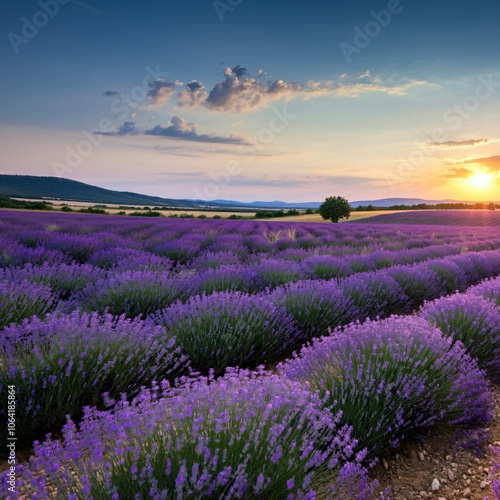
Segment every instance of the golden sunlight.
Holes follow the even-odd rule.
[[[467,179],[467,184],[471,187],[478,189],[486,189],[491,187],[494,182],[493,174],[488,173],[478,173]]]

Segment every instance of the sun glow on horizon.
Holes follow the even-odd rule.
[[[495,182],[494,177],[491,173],[477,173],[467,179],[467,183],[468,187],[472,187],[476,189],[482,190],[486,189],[491,188],[494,182]]]

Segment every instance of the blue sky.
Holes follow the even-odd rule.
[[[173,1],[22,0],[2,3],[0,16],[2,76],[0,80],[0,172],[40,175],[57,175],[114,189],[129,190],[176,198],[309,201],[339,194],[351,200],[406,196],[465,199],[498,199],[500,156],[498,116],[500,109],[500,69],[498,60],[500,4],[489,1],[393,0],[307,3],[302,1],[220,0]]]

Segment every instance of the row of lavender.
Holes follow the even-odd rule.
[[[19,325],[6,326],[1,332],[3,343],[0,371],[2,387],[14,384],[18,387],[20,412],[25,417],[18,422],[17,437],[19,441],[29,442],[50,430],[58,430],[68,414],[78,419],[85,405],[103,405],[102,392],[108,392],[110,398],[118,398],[123,391],[135,396],[142,385],[165,378],[173,379],[190,367],[196,371],[222,373],[228,367],[252,368],[262,363],[274,363],[281,360],[310,340],[328,334],[328,328],[363,320],[410,312],[427,300],[431,300],[498,274],[500,267],[500,249],[432,260],[411,266],[398,266],[336,280],[295,282],[255,295],[233,291],[193,296],[156,310],[164,301],[161,277],[150,274],[134,288],[125,288],[117,303],[126,308],[134,301],[142,306],[149,297],[161,300],[144,321],[100,315],[96,312],[83,313],[80,308],[68,313],[55,312],[39,319],[35,316]],[[11,322],[13,313],[33,313],[36,306],[50,304],[50,290],[43,285],[12,281],[4,283],[0,293],[2,321]]]
[[[9,322],[50,311],[62,300],[66,301],[63,310],[68,311],[76,308],[103,313],[105,309],[116,315],[124,313],[129,317],[146,316],[178,300],[186,301],[190,296],[231,290],[252,293],[307,279],[321,280],[351,276],[356,273],[424,261],[433,258],[455,255],[466,250],[475,251],[500,248],[500,238],[488,230],[478,234],[454,230],[426,231],[416,235],[401,228],[375,232],[368,226],[355,230],[324,225],[273,224],[257,222],[239,224],[210,221],[155,221],[151,223],[128,223],[119,218],[79,217],[66,214],[44,214],[35,219],[16,213],[3,212],[0,227],[0,284],[4,295],[12,294],[18,306],[0,318],[0,327]],[[19,294],[38,297],[38,304],[25,303],[8,289],[8,283],[25,280],[50,286],[51,292],[41,287],[25,287]]]
[[[253,271],[249,267],[230,269],[226,267],[210,274],[209,280],[205,275],[174,277],[161,271],[110,272],[108,276],[99,279],[99,270],[79,265],[27,267],[4,270],[4,279],[0,280],[0,328],[36,315],[41,317],[51,311],[70,313],[75,310],[101,314],[107,311],[113,315],[125,315],[131,319],[140,316],[166,329],[168,338],[175,337],[182,349],[189,357],[195,369],[206,371],[211,368],[221,373],[227,366],[249,367],[283,358],[312,338],[327,334],[327,327],[347,324],[352,321],[410,312],[423,302],[466,287],[497,274],[500,268],[500,249],[429,260],[416,265],[394,266],[375,271],[332,280],[295,280],[260,293],[248,294],[248,283],[255,283]],[[66,300],[57,300],[67,295]]]
[[[42,261],[91,263],[101,267],[116,265],[121,260],[140,262],[135,265],[168,267],[173,264],[183,264],[195,260],[190,267],[197,269],[216,266],[225,259],[223,254],[218,262],[214,254],[227,253],[231,264],[253,262],[257,254],[299,261],[318,254],[337,256],[367,254],[380,250],[391,252],[447,244],[462,244],[462,250],[478,250],[498,248],[498,234],[490,228],[473,228],[465,229],[437,227],[391,226],[306,224],[252,221],[238,222],[225,221],[167,220],[130,222],[118,217],[99,218],[91,215],[57,214],[37,214],[36,219],[26,213],[1,212],[0,239],[3,247],[1,265],[21,265],[26,262],[37,263]],[[390,259],[403,258],[389,253],[382,257]]]
[[[31,498],[207,498],[370,498],[376,485],[367,480],[366,464],[383,450],[398,445],[401,440],[431,427],[450,425],[468,427],[489,424],[494,412],[489,386],[481,367],[498,376],[500,363],[500,278],[472,288],[464,295],[455,295],[424,304],[418,316],[396,317],[338,328],[330,335],[315,341],[291,359],[278,366],[278,374],[262,371],[231,370],[222,378],[191,376],[173,388],[165,381],[141,392],[132,402],[122,399],[112,411],[87,410],[79,430],[71,421],[64,427],[64,442],[49,440],[36,447],[36,455],[27,466],[18,466],[20,495],[28,493]],[[8,496],[8,475],[3,476],[3,486]],[[498,493],[498,484],[494,481],[493,492]]]
[[[44,262],[41,266],[28,263],[23,266],[11,266],[0,269],[0,283],[25,281],[49,285],[53,294],[51,301],[48,292],[39,287],[31,293],[40,296],[40,308],[50,309],[60,300],[66,300],[65,310],[78,307],[85,310],[102,312],[107,308],[114,315],[124,313],[131,317],[141,315],[145,316],[177,300],[185,301],[190,296],[230,290],[251,293],[272,289],[284,284],[304,280],[323,280],[348,277],[360,272],[367,272],[399,265],[405,265],[460,253],[464,247],[460,244],[438,246],[397,252],[379,251],[366,255],[348,256],[343,259],[329,255],[317,255],[298,262],[279,258],[264,258],[255,255],[255,263],[240,264],[233,253],[207,254],[191,263],[190,267],[184,266],[172,272],[168,259],[148,257],[147,261],[139,258],[123,257],[117,249],[105,251],[110,256],[115,253],[116,263],[108,268],[89,264]],[[500,244],[500,239],[487,245],[474,245],[472,249],[497,248]],[[209,269],[193,268],[199,264],[202,259]],[[127,296],[138,295],[137,302],[127,301]],[[12,261],[24,252],[10,253]],[[19,307],[17,315],[21,314]]]

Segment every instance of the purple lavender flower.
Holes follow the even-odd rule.
[[[256,274],[260,283],[260,289],[263,290],[267,288],[272,289],[280,285],[301,280],[305,277],[304,273],[300,264],[293,261],[286,261],[279,259],[266,258],[268,259],[263,259],[257,264],[253,266],[253,270]]]
[[[302,267],[305,276],[312,279],[319,279],[328,280],[334,278],[346,277],[354,273],[348,263],[343,259],[328,255],[316,255],[302,261]]]
[[[0,281],[0,330],[7,325],[11,323],[19,323],[26,318],[36,315],[42,316],[54,308],[57,300],[57,295],[52,292],[51,288],[40,283],[31,283],[27,280],[17,281],[4,279]]]
[[[189,268],[201,271],[209,269],[218,269],[224,266],[230,265],[235,266],[240,265],[242,261],[241,257],[236,253],[230,250],[228,251],[219,251],[217,252],[209,251],[193,259],[189,264]]]
[[[472,287],[467,290],[467,295],[478,295],[483,297],[493,302],[498,306],[500,306],[500,278],[496,278],[483,281],[483,282],[476,286]]]
[[[192,362],[193,369],[206,372],[211,368],[220,373],[228,366],[248,367],[262,363],[275,361],[283,357],[296,345],[299,334],[293,320],[284,309],[276,306],[265,298],[237,292],[222,292],[204,296],[193,296],[184,304],[178,302],[150,317],[154,322],[165,327],[169,336],[174,336],[184,352]]]
[[[199,254],[201,247],[201,243],[200,239],[203,239],[202,235],[192,234],[188,234],[178,239],[162,241],[149,249],[156,254],[170,259],[177,264],[185,264]]]
[[[255,495],[274,500],[285,498],[312,499],[325,488],[320,474],[328,473],[329,483],[340,492],[348,488],[356,498],[367,499],[374,485],[368,481],[366,472],[352,452],[357,443],[350,437],[351,429],[338,424],[339,417],[322,408],[318,397],[299,384],[258,370],[258,372],[232,371],[218,380],[198,378],[179,389],[158,388],[142,392],[132,404],[125,401],[119,403],[113,412],[102,412],[87,408],[79,431],[70,420],[63,430],[64,442],[48,440],[35,448],[35,455],[28,465],[18,469],[20,492],[43,497],[50,491],[57,496],[84,496],[84,487],[92,498],[216,498],[244,498]]]
[[[466,289],[468,284],[467,276],[463,269],[453,262],[448,259],[436,259],[427,263],[427,266],[437,274],[444,283],[448,293],[452,293],[456,291],[462,291]]]
[[[355,319],[363,320],[367,318],[373,319],[385,317],[395,313],[401,313],[408,312],[411,307],[411,299],[403,292],[403,288],[392,278],[385,273],[386,272],[359,273],[343,280],[339,280],[338,285],[345,295],[352,300],[359,310],[358,316]]]
[[[126,271],[120,274],[114,273],[87,285],[81,292],[77,293],[65,304],[61,308],[65,311],[79,309],[89,312],[96,311],[100,313],[108,312],[117,316],[123,314],[130,318],[141,316],[145,317],[168,306],[177,300],[187,298],[187,290],[185,286],[185,280],[172,278],[169,274],[165,274],[152,271]]]
[[[222,265],[215,269],[208,269],[202,273],[189,278],[185,285],[190,295],[194,295],[209,294],[214,292],[233,291],[238,291],[250,293],[257,291],[262,287],[257,274],[252,267],[239,265]]]
[[[452,344],[451,340],[443,337],[440,331],[432,327],[423,319],[415,317],[392,317],[379,322],[368,321],[361,325],[353,325],[334,331],[330,337],[323,337],[301,351],[300,355],[280,366],[280,372],[293,379],[308,383],[312,391],[318,391],[326,406],[333,412],[342,411],[342,422],[353,427],[354,436],[359,440],[360,446],[367,447],[372,456],[398,443],[404,438],[430,426],[447,424],[468,425],[486,424],[492,419],[492,401],[487,382],[475,361],[470,358],[461,344]]]
[[[423,263],[412,266],[394,266],[384,271],[387,275],[391,277],[402,287],[403,291],[411,300],[412,307],[416,307],[420,305],[426,300],[431,300],[444,295],[446,292],[446,285],[436,272],[429,268],[428,263]]]
[[[500,316],[498,308],[491,302],[482,297],[466,293],[443,298],[431,303],[426,303],[421,312],[422,317],[429,321],[432,325],[438,327],[446,337],[450,337],[453,342],[460,341],[465,347],[470,355],[477,360],[480,367],[488,371],[490,375],[500,381]]]
[[[166,340],[162,328],[144,325],[140,320],[131,321],[124,318],[74,312],[70,316],[48,314],[43,321],[35,317],[21,325],[7,327],[2,332],[3,341],[0,355],[3,361],[0,365],[0,393],[5,392],[8,385],[16,385],[17,408],[16,435],[18,442],[28,443],[46,433],[59,430],[68,414],[78,420],[85,405],[104,405],[102,395],[105,391],[110,399],[119,398],[123,391],[134,397],[142,386],[148,385],[153,381],[167,378],[172,380],[186,369],[187,361],[176,346],[175,339]],[[0,413],[5,414],[5,407],[0,409]]]
[[[0,268],[3,268],[19,266],[29,263],[33,265],[41,265],[46,262],[55,264],[62,263],[69,263],[71,259],[60,251],[53,250],[49,250],[43,247],[29,248],[13,242],[8,242],[5,240],[0,240]]]
[[[30,264],[26,264],[23,268],[14,268],[9,270],[9,273],[3,273],[14,281],[27,280],[34,283],[41,283],[49,286],[55,293],[59,294],[59,299],[68,299],[72,293],[80,291],[87,285],[94,282],[98,279],[103,277],[103,271],[88,264],[63,264],[65,263],[52,264],[47,262],[39,266],[34,266]]]
[[[360,311],[351,298],[347,297],[334,281],[314,281],[310,280],[291,283],[277,289],[268,296],[277,306],[284,307],[297,323],[301,333],[294,348],[300,348],[302,344],[307,342],[314,338],[328,334],[328,329],[347,324],[359,317]]]
[[[89,259],[89,263],[104,269],[112,269],[116,272],[122,272],[127,270],[136,271],[144,270],[169,272],[172,268],[174,263],[170,259],[162,257],[144,251],[124,247],[126,248],[108,248],[97,252]]]

